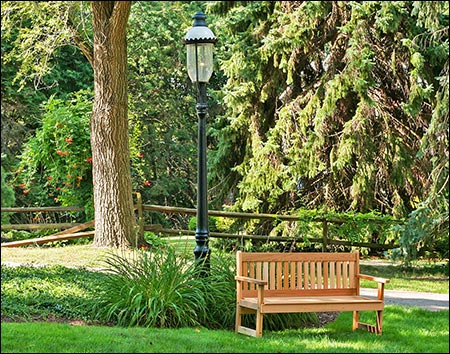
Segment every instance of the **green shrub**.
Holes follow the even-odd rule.
[[[154,249],[147,251],[136,251],[135,256],[131,259],[121,255],[112,253],[108,255],[105,261],[107,265],[108,276],[106,280],[108,291],[103,293],[99,301],[98,317],[125,326],[165,327],[175,328],[198,325],[204,322],[207,311],[204,293],[203,280],[199,277],[197,268],[194,262],[183,256],[177,254],[171,246],[164,250]]]
[[[42,124],[31,138],[24,143],[19,165],[13,182],[22,190],[22,197],[25,204],[48,205],[85,206],[88,220],[93,217],[92,167],[92,160],[89,125],[92,108],[92,97],[93,93],[89,90],[81,90],[60,99],[53,95],[43,105]]]
[[[118,254],[109,254],[106,260],[108,275],[105,285],[106,291],[101,294],[98,303],[97,319],[115,323],[122,326],[137,326],[176,328],[202,325],[208,328],[233,329],[235,318],[235,259],[233,253],[215,252],[211,254],[209,274],[203,278],[200,273],[201,267],[197,266],[193,259],[185,253],[177,253],[172,246],[163,250],[153,249],[146,251],[137,251],[131,259]],[[270,329],[275,328],[279,330],[294,327],[310,322],[316,322],[317,318],[315,314],[276,314],[266,317],[265,328]]]
[[[164,248],[168,247],[168,241],[159,236],[152,232],[145,232],[144,235],[145,240],[151,249],[156,249]]]
[[[217,218],[213,216],[208,216],[208,227],[209,231],[215,232],[219,231],[216,225],[217,221]],[[188,228],[190,230],[196,230],[196,225],[197,219],[196,217],[192,217],[189,219]]]
[[[204,279],[206,292],[204,293],[207,309],[208,309],[205,323],[202,324],[207,328],[234,329],[236,297],[235,282],[235,261],[234,254],[220,251],[211,252],[210,261],[210,269],[209,276]]]

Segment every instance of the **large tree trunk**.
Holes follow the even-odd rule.
[[[127,61],[126,26],[130,12],[131,1],[91,1],[93,16],[94,44],[94,97],[93,112],[91,122],[91,133],[92,163],[95,217],[95,229],[94,246],[123,248],[136,247],[138,243],[133,205],[128,134],[127,99],[127,79],[126,75]]]

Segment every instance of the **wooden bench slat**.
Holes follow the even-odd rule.
[[[355,269],[355,263],[351,262],[349,265],[349,287],[353,288],[354,286],[355,288],[355,281],[357,272],[356,274]],[[359,295],[359,292],[358,293]]]
[[[255,263],[253,261],[251,264],[250,262],[248,266],[249,268],[249,277],[257,278],[255,276],[255,271],[254,267]],[[256,288],[254,284],[251,284],[250,287],[252,290]]]
[[[256,263],[255,264],[255,268],[256,274],[255,272],[256,276],[254,276],[258,279],[264,279],[262,271],[262,262],[258,262]]]
[[[282,285],[285,289],[289,288],[289,262],[283,262],[283,280]]]
[[[322,279],[322,262],[318,262],[317,265],[317,287],[318,289],[322,289],[323,288]]]
[[[309,287],[309,281],[308,277],[309,271],[309,263],[307,262],[303,262],[303,270],[304,278],[303,289],[308,289]]]
[[[276,289],[281,289],[282,287],[282,262],[276,262]]]
[[[342,286],[345,288],[348,287],[348,262],[343,262],[342,267],[343,265],[343,275],[342,273],[343,282]]]
[[[342,287],[342,263],[343,262],[339,261],[337,262],[336,263],[336,287],[338,288]]]
[[[328,261],[324,261],[323,268],[324,280],[323,278],[324,285],[324,289],[328,289],[329,283],[328,285],[329,280],[328,273],[329,262]]]
[[[264,301],[264,307],[280,304],[296,304],[300,305],[313,304],[334,304],[361,303],[372,303],[377,304],[382,303],[382,301],[374,298],[369,297],[357,296],[352,296],[347,296],[291,296],[267,297]],[[241,300],[250,303],[257,303],[257,299],[253,297],[248,298],[244,298]]]
[[[336,287],[335,268],[335,262],[330,262],[330,288],[334,288]]]
[[[270,266],[270,271],[269,269],[270,274],[270,278],[269,289],[275,289],[276,285],[276,280],[275,273],[276,269],[275,268],[275,264],[273,263],[268,263]]]
[[[288,296],[318,296],[351,296],[356,295],[356,288],[338,289],[333,289],[272,289],[274,290],[269,289],[265,290],[264,293],[265,297]],[[246,297],[257,297],[257,290],[251,290],[243,289],[241,298]]]
[[[269,263],[267,262],[263,262],[262,267],[262,273],[263,279],[269,279],[269,271],[268,266],[269,268]],[[268,283],[265,287],[265,289],[267,289],[269,288],[269,284]]]

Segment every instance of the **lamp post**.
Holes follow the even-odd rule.
[[[197,86],[197,101],[196,108],[198,119],[198,167],[197,182],[198,186],[197,195],[197,220],[195,236],[196,244],[194,251],[195,260],[201,268],[203,275],[208,275],[210,266],[209,232],[208,223],[207,188],[206,139],[206,115],[207,111],[206,94],[206,86],[213,72],[213,52],[216,39],[213,32],[208,28],[205,20],[207,15],[200,11],[193,16],[194,21],[192,27],[188,32],[184,40],[187,51],[187,66],[188,74],[193,84]]]

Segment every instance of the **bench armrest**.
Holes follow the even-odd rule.
[[[240,281],[246,282],[253,283],[257,285],[267,285],[267,281],[243,276],[235,276],[235,280]]]
[[[363,274],[357,274],[358,279],[359,278],[368,280],[373,281],[380,283],[381,283],[385,284],[390,282],[390,279],[385,278],[377,277],[372,276]]]
[[[390,282],[390,279],[385,278],[377,277],[372,276],[363,274],[357,274],[357,277],[361,279],[364,279],[377,282],[378,284],[378,289],[377,296],[378,300],[380,300],[384,301],[384,290],[385,284]]]
[[[255,284],[257,286],[257,290],[258,308],[264,303],[264,286],[266,286],[268,282],[266,280],[262,280],[249,277],[241,276],[236,275],[238,276],[235,276],[235,280],[239,283],[240,282],[246,282]],[[241,284],[238,284],[237,289],[237,297],[238,303],[240,300],[242,295],[241,290]]]

